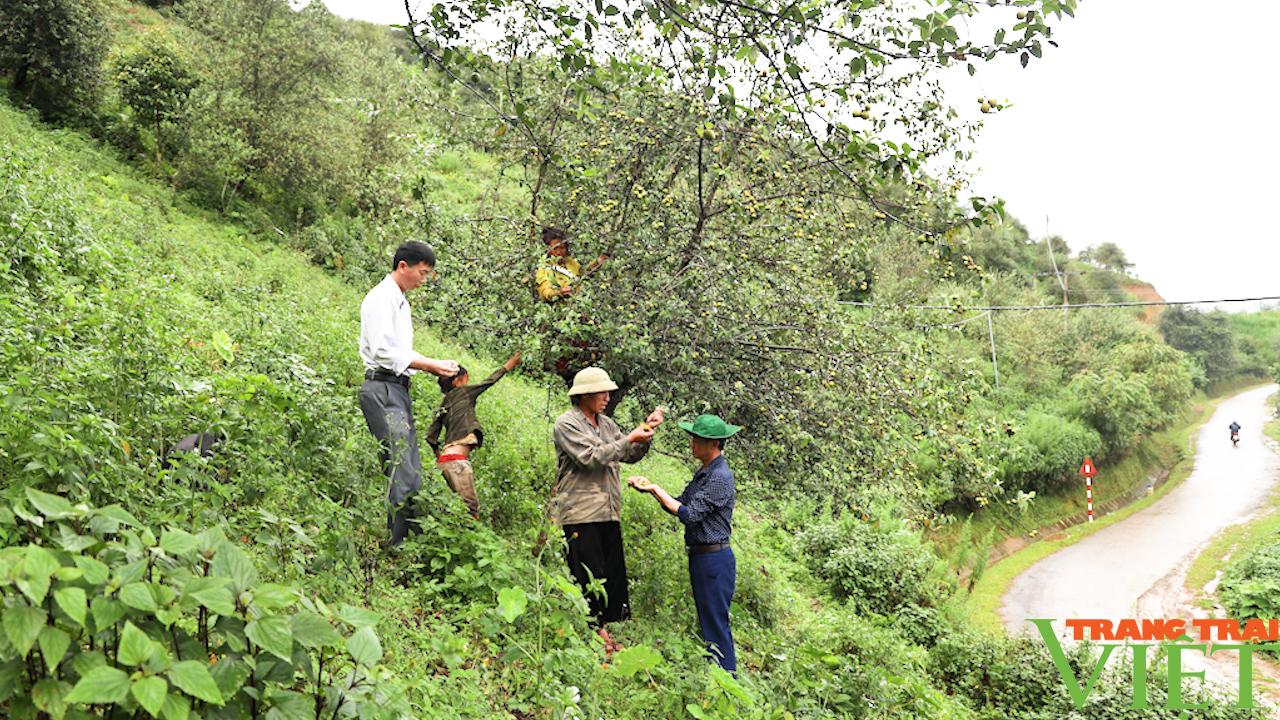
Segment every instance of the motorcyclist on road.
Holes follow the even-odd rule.
[[[1233,444],[1238,443],[1240,430],[1242,429],[1240,424],[1234,421],[1230,424],[1229,428],[1231,432],[1231,439]]]

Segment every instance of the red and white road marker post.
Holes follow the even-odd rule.
[[[1078,473],[1085,478],[1086,484],[1086,491],[1088,522],[1093,522],[1094,518],[1093,506],[1092,487],[1093,479],[1097,473],[1097,469],[1090,457],[1086,456]]]

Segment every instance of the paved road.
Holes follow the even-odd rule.
[[[1201,547],[1222,529],[1245,519],[1257,509],[1280,476],[1280,460],[1264,442],[1262,428],[1268,417],[1266,398],[1277,390],[1275,384],[1241,393],[1222,402],[1210,421],[1200,430],[1194,469],[1184,483],[1146,509],[1038,562],[1016,578],[1004,599],[1000,617],[1011,633],[1034,632],[1027,618],[1055,618],[1060,635],[1064,634],[1061,621],[1067,618],[1181,617],[1167,614],[1173,604],[1155,596],[1180,589],[1188,564]],[[1227,427],[1233,419],[1243,426],[1239,447],[1232,447]],[[1106,483],[1106,467],[1101,467],[1097,483]]]

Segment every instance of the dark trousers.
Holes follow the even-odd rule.
[[[601,624],[630,618],[629,597],[620,523],[616,521],[566,525],[563,526],[567,544],[566,560],[571,573],[582,588],[595,623]],[[603,597],[587,590],[591,577],[603,582],[605,593]]]
[[[414,517],[411,502],[420,487],[421,462],[410,395],[407,388],[399,383],[376,380],[365,380],[359,392],[359,403],[369,430],[382,444],[381,459],[384,470],[390,480],[388,494],[388,528],[390,532],[390,544],[397,545],[412,531],[418,532],[418,524],[410,522]]]
[[[689,556],[689,572],[701,634],[709,651],[723,669],[736,673],[736,657],[730,625],[729,611],[736,584],[736,559],[731,549],[727,548],[719,551]]]

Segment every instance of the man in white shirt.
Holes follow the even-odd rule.
[[[359,352],[366,368],[365,379],[359,393],[359,403],[369,429],[382,445],[381,459],[390,481],[388,521],[391,545],[398,545],[413,530],[411,500],[419,490],[421,466],[409,388],[411,375],[421,371],[444,377],[452,376],[458,372],[458,362],[426,358],[413,349],[412,316],[404,293],[422,285],[434,272],[435,256],[431,246],[411,240],[401,245],[394,254],[392,271],[366,295],[361,305],[361,326]]]

